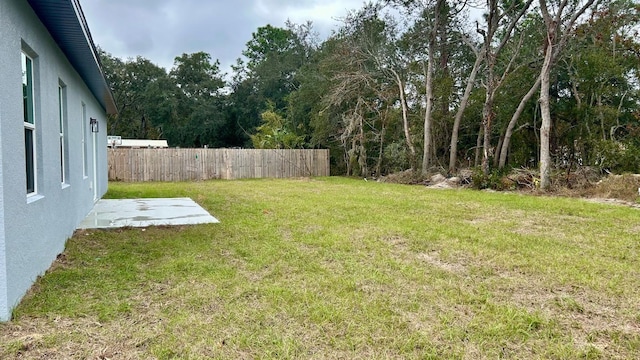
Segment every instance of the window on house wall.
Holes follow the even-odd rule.
[[[86,105],[82,102],[82,113],[81,126],[82,136],[81,140],[82,144],[83,169],[83,177],[86,178],[88,177],[88,155],[87,147],[88,145],[86,140],[87,138],[87,121],[88,123]]]
[[[61,81],[58,87],[59,123],[59,136],[60,158],[61,182],[64,185],[68,183],[68,179],[67,148],[67,138],[65,132],[67,125],[67,117],[66,110],[67,102],[66,91],[66,87]]]
[[[31,195],[37,193],[36,164],[36,132],[34,96],[33,62],[32,58],[23,53],[21,53],[22,73],[23,103],[23,120],[24,126],[25,148],[26,184],[27,195]]]

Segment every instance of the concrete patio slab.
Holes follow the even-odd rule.
[[[211,223],[219,223],[217,219],[212,216],[190,198],[152,198],[148,199],[102,199],[97,202],[93,209],[78,227],[80,229],[138,227],[165,225],[185,225]]]

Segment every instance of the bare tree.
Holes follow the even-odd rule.
[[[409,121],[408,118],[408,109],[405,86],[405,82],[403,78],[397,71],[390,67],[389,70],[393,75],[399,90],[399,99],[401,104],[403,125],[403,131],[406,143],[409,149],[411,158],[410,160],[412,168],[415,166],[416,152],[415,147],[411,138]]]
[[[463,37],[463,40],[467,43],[474,53],[476,58],[466,84],[465,90],[455,115],[451,136],[449,166],[449,173],[454,173],[456,169],[458,145],[459,131],[461,121],[475,83],[477,75],[484,60],[484,54],[485,50],[484,46],[479,48],[472,43],[468,38]]]
[[[426,174],[430,166],[431,143],[432,133],[432,127],[433,123],[432,112],[434,98],[433,87],[433,71],[435,59],[436,43],[441,15],[442,10],[446,5],[445,0],[437,0],[435,10],[434,19],[429,34],[428,57],[427,64],[423,67],[425,74],[425,95],[426,101],[424,121],[424,135],[423,148],[422,173]]]
[[[510,144],[510,140],[513,134],[514,129],[516,124],[524,109],[527,103],[533,96],[539,88],[541,80],[538,76],[534,84],[521,100],[508,125],[504,136],[503,143],[501,149],[499,161],[499,168],[504,168],[506,161]]]
[[[491,145],[491,132],[493,121],[495,116],[494,109],[494,102],[498,90],[513,67],[514,62],[516,58],[522,41],[522,36],[517,46],[501,76],[496,75],[496,63],[499,55],[511,39],[517,24],[528,10],[533,0],[528,0],[523,5],[516,2],[512,2],[507,9],[501,10],[497,0],[487,0],[487,29],[478,29],[478,31],[483,37],[483,46],[486,66],[485,71],[484,85],[486,90],[485,101],[483,107],[483,118],[482,122],[484,135],[483,144],[482,171],[486,176],[489,172],[489,160]],[[505,18],[507,18],[506,26],[501,35],[502,37],[498,43],[494,46],[494,39]]]
[[[540,105],[542,121],[540,132],[540,189],[546,189],[550,188],[550,176],[551,166],[550,143],[551,118],[549,93],[550,89],[550,80],[551,70],[571,35],[577,20],[592,6],[599,4],[602,0],[558,0],[553,3],[551,9],[556,13],[551,13],[547,0],[539,0],[541,14],[545,24],[546,36],[544,47],[544,59],[540,74]]]

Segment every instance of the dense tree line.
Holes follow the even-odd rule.
[[[454,174],[459,168],[476,166],[485,174],[507,167],[540,167],[540,186],[548,187],[550,170],[588,165],[611,171],[638,171],[640,164],[640,43],[638,39],[640,5],[632,0],[489,0],[479,3],[444,0],[388,0],[367,4],[347,15],[328,39],[319,40],[310,23],[300,25],[289,23],[282,29],[268,25],[257,29],[228,78],[220,70],[219,63],[203,52],[178,56],[169,72],[140,57],[123,61],[102,51],[102,61],[121,113],[110,120],[109,133],[126,137],[167,139],[171,146],[202,147],[330,148],[334,171],[350,175],[377,175],[408,169],[425,172],[440,168]]]

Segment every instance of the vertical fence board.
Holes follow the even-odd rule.
[[[250,149],[109,149],[109,176],[110,180],[133,181],[181,181],[194,180],[260,178],[268,177],[275,178],[317,176],[329,176],[329,155],[328,150],[295,150],[273,149],[262,150]]]
[[[329,176],[329,151],[322,149],[304,150],[296,149],[292,150],[286,149],[127,149],[117,148],[108,150],[108,166],[109,180],[114,180],[130,182],[151,181],[193,181],[213,179],[281,178],[316,176]]]

